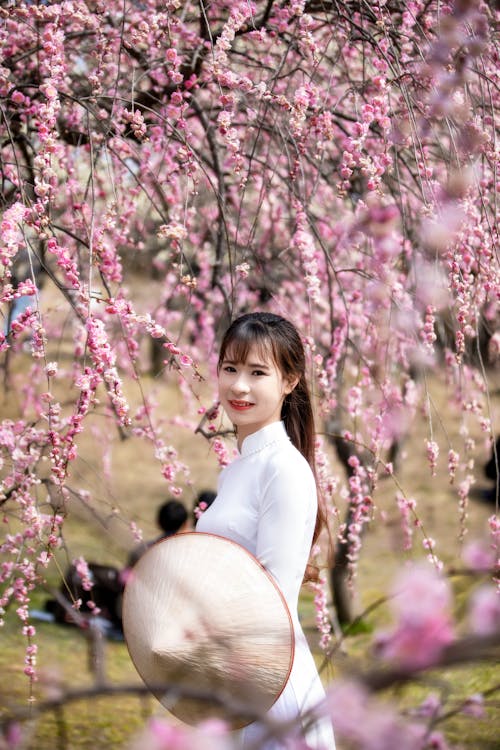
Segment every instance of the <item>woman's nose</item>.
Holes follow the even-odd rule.
[[[246,377],[241,374],[232,382],[232,388],[233,392],[240,394],[244,393],[248,393],[249,387]]]

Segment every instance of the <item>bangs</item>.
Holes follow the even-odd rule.
[[[248,327],[243,329],[235,330],[232,335],[228,336],[220,352],[218,366],[219,369],[224,360],[229,360],[235,363],[241,364],[246,362],[251,349],[254,349],[263,362],[271,357],[275,362],[275,354],[271,339],[266,331]]]

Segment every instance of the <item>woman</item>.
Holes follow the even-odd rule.
[[[199,520],[195,530],[222,535],[242,545],[255,556],[275,579],[286,600],[292,617],[295,635],[295,657],[290,677],[283,692],[271,709],[269,717],[277,721],[294,719],[316,705],[324,698],[324,691],[305,637],[300,626],[297,611],[299,594],[311,550],[324,522],[324,514],[318,506],[314,471],[314,423],[310,397],[305,374],[305,353],[299,334],[290,322],[277,315],[258,312],[245,315],[234,321],[225,334],[219,355],[218,378],[220,402],[235,428],[240,455],[220,475],[217,498]],[[332,750],[335,746],[332,728],[328,719],[324,718],[315,724],[304,726],[304,736],[311,750]],[[264,727],[256,721],[241,731],[241,747],[255,746],[264,734]],[[286,745],[277,738],[265,742],[262,750],[282,750]]]

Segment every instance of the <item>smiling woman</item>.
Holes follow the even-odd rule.
[[[293,390],[297,383],[297,378],[290,380],[283,375],[274,361],[271,348],[267,352],[252,344],[247,355],[248,359],[244,362],[235,361],[230,350],[222,362],[219,371],[219,394],[222,405],[236,429],[239,449],[247,436],[267,425],[280,420],[284,398]]]
[[[331,722],[319,713],[324,691],[299,621],[297,609],[299,593],[312,547],[322,527],[324,515],[318,500],[314,470],[314,423],[308,387],[305,377],[305,353],[299,334],[290,322],[276,315],[258,312],[242,316],[233,322],[222,341],[218,370],[219,397],[222,405],[235,427],[240,454],[220,475],[216,499],[198,522],[196,530],[217,534],[239,543],[255,556],[272,576],[283,594],[290,612],[294,630],[295,652],[291,674],[283,691],[268,714],[269,719],[294,725],[297,739],[304,738],[310,750],[334,750],[335,744]],[[287,741],[277,732],[273,734],[267,724],[255,722],[240,731],[241,748],[258,746],[263,750],[284,750]]]

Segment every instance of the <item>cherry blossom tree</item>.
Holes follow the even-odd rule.
[[[29,618],[30,596],[60,546],[68,498],[77,491],[68,476],[90,416],[102,407],[120,439],[138,435],[150,445],[169,492],[180,495],[189,469],[172,446],[171,428],[162,424],[146,392],[139,404],[129,401],[124,382],[139,382],[151,370],[182,389],[184,422],[208,437],[221,466],[231,457],[215,402],[201,399],[197,383],[214,378],[218,336],[233,315],[260,307],[290,316],[304,334],[318,405],[318,473],[331,514],[337,552],[331,579],[338,619],[352,620],[348,586],[355,576],[365,527],[373,521],[380,476],[392,478],[407,549],[422,547],[437,572],[443,567],[434,541],[420,528],[417,503],[397,481],[399,451],[419,408],[428,413],[427,452],[430,472],[447,472],[454,483],[464,528],[473,477],[471,419],[481,426],[486,445],[496,442],[488,376],[500,359],[497,201],[499,152],[495,126],[498,107],[498,4],[475,0],[347,1],[163,1],[2,2],[0,89],[2,205],[0,260],[4,329],[0,336],[4,391],[22,393],[21,413],[0,423],[2,507],[7,532],[1,541],[0,612],[14,602],[28,641],[25,672],[35,678],[35,629]],[[440,369],[460,424],[461,445],[438,443],[425,389],[426,374]],[[415,635],[402,615],[401,628],[380,643],[381,652],[401,660]],[[425,656],[440,655],[452,632],[444,623]],[[317,586],[318,621],[328,642],[325,588]],[[498,521],[491,518],[490,569],[497,565]],[[334,446],[346,475],[331,468],[328,447]],[[147,299],[137,293],[137,280],[155,280]],[[488,594],[483,615],[497,623]]]

